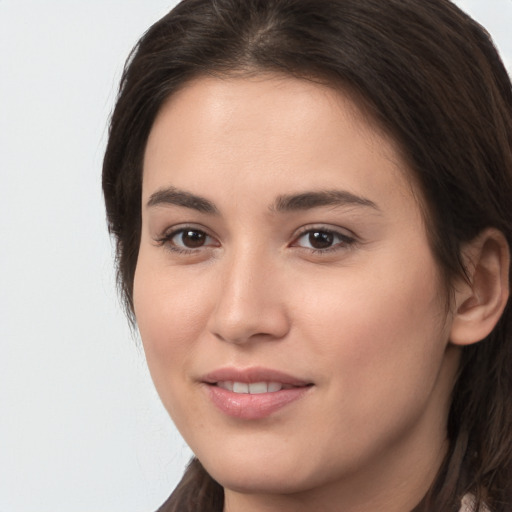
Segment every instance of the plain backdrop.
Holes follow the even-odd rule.
[[[142,349],[129,330],[116,296],[111,243],[107,235],[100,185],[101,164],[107,126],[124,60],[140,35],[176,2],[160,0],[50,0],[44,1],[0,0],[0,487],[0,512],[150,512],[163,502],[177,482],[190,453],[161,406],[146,369]],[[512,0],[459,0],[459,4],[489,29],[502,53],[508,69],[512,70]]]

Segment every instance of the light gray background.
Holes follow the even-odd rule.
[[[106,232],[100,185],[100,171],[107,123],[125,57],[142,32],[177,2],[159,0],[134,0],[44,1],[0,0],[0,501],[0,512],[150,512],[158,507],[176,484],[191,453],[172,426],[153,389],[140,348],[129,331],[115,295],[111,245]],[[508,69],[512,71],[512,0],[459,0],[459,4],[489,29],[502,53]]]

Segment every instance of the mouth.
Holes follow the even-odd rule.
[[[260,368],[239,369],[225,368],[213,372],[205,376],[202,381],[206,388],[210,399],[217,408],[226,415],[240,419],[249,420],[261,419],[269,416],[307,394],[315,384],[278,371]]]
[[[284,389],[292,389],[296,387],[303,387],[301,386],[295,386],[278,382],[257,382],[251,383],[232,381],[220,381],[212,385],[217,386],[228,391],[239,394],[254,394],[273,393],[278,392]]]

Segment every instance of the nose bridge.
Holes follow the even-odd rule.
[[[279,288],[279,271],[274,257],[263,250],[257,250],[249,244],[238,248],[225,258],[218,285],[218,299],[213,311],[210,324],[210,330],[217,338],[234,343],[243,343],[255,338],[276,339],[282,338],[288,330],[288,320],[285,306]]]

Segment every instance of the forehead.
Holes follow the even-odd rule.
[[[170,185],[186,189],[191,187],[207,193],[217,181],[223,183],[226,189],[235,187],[240,180],[247,186],[265,181],[269,191],[279,186],[281,194],[289,192],[286,188],[301,187],[310,189],[331,187],[334,177],[344,181],[341,185],[353,192],[362,184],[369,192],[382,193],[383,177],[388,188],[410,194],[409,171],[396,145],[358,105],[351,94],[308,80],[279,75],[264,74],[247,77],[232,77],[224,78],[202,77],[190,82],[168,99],[161,109],[154,123],[147,143],[144,161],[143,192],[146,197],[159,186]]]
[[[310,125],[315,117],[319,120],[323,118],[323,129],[328,130],[332,127],[333,116],[324,114],[335,114],[351,123],[353,128],[365,132],[366,136],[378,135],[380,148],[384,139],[392,152],[398,150],[392,138],[388,136],[375,119],[370,116],[362,98],[348,87],[340,86],[336,88],[325,83],[277,73],[264,72],[257,74],[227,76],[223,77],[201,76],[185,83],[181,88],[170,96],[160,109],[153,124],[152,133],[161,129],[171,130],[171,125],[181,125],[181,129],[192,128],[195,136],[199,136],[212,128],[220,135],[227,129],[235,130],[242,134],[251,135],[251,131],[260,133],[267,128],[273,128],[269,136],[279,131],[283,139],[295,135],[291,128],[294,123],[297,129],[301,129],[303,121]]]

